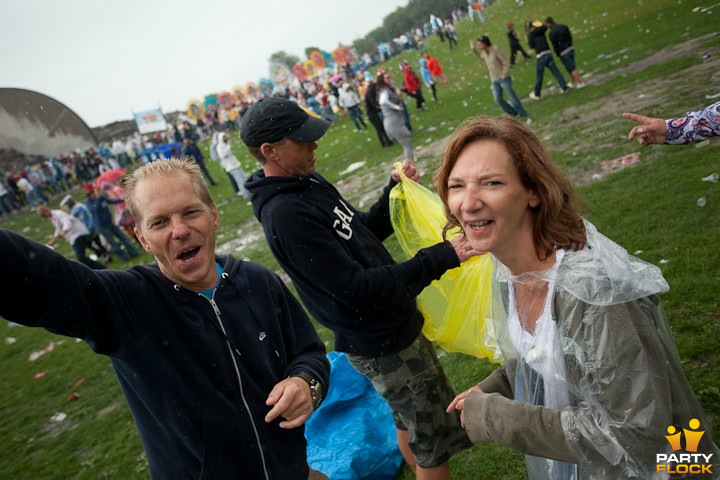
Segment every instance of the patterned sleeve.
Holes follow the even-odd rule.
[[[670,144],[682,144],[697,143],[715,136],[720,136],[720,102],[717,102],[700,111],[694,112],[689,112],[687,116],[666,120],[667,132],[665,143]]]

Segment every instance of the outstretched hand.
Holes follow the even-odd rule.
[[[623,113],[623,117],[632,121],[638,122],[640,124],[632,128],[628,135],[628,140],[631,141],[636,137],[638,143],[643,146],[651,144],[661,144],[665,142],[667,134],[667,126],[664,119],[656,118],[652,118],[632,113]]]

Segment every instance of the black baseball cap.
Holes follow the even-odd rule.
[[[248,147],[259,147],[264,143],[273,143],[285,138],[307,143],[314,142],[323,136],[329,126],[330,122],[310,114],[295,103],[282,97],[266,97],[257,102],[243,115],[241,123],[241,138]]]

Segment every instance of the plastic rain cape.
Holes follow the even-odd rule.
[[[460,352],[497,362],[502,361],[491,328],[493,324],[485,319],[490,301],[490,287],[492,275],[490,255],[470,258],[459,267],[448,271],[438,280],[431,283],[418,297],[418,306],[425,319],[422,334],[448,352]],[[442,229],[446,222],[441,201],[436,194],[404,176],[399,163],[394,165],[403,180],[390,191],[390,218],[399,243],[405,254],[412,258],[420,249],[442,242]]]
[[[694,417],[709,429],[700,406],[683,373],[667,322],[656,295],[669,289],[659,269],[630,255],[621,247],[598,232],[592,224],[586,222],[588,245],[581,251],[557,251],[555,268],[513,276],[505,266],[495,260],[492,308],[498,344],[506,361],[504,376],[517,402],[510,402],[513,417],[529,419],[506,428],[517,428],[506,445],[525,452],[529,478],[560,480],[579,479],[664,478],[656,473],[656,453],[673,453],[665,437],[671,424],[680,432]],[[528,455],[535,445],[548,443],[546,434],[561,427],[567,444],[543,447],[558,452],[547,455],[574,461],[567,463]],[[542,427],[532,429],[530,418],[539,410],[526,404],[560,411],[560,425],[544,417]],[[718,453],[708,430],[701,442],[699,452],[714,453],[713,463],[718,463]]]

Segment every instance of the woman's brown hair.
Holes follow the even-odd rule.
[[[551,159],[535,134],[523,124],[510,117],[486,117],[482,116],[469,119],[462,124],[451,137],[444,151],[441,163],[433,178],[438,192],[444,204],[445,214],[448,221],[443,231],[444,236],[451,228],[461,228],[459,221],[453,216],[448,207],[448,179],[462,151],[473,142],[486,140],[499,142],[504,146],[515,162],[521,181],[525,188],[534,191],[540,200],[539,206],[533,208],[533,237],[536,253],[539,259],[545,260],[552,251],[559,248],[580,250],[586,246],[586,234],[583,220],[579,212],[580,203],[567,176]]]

